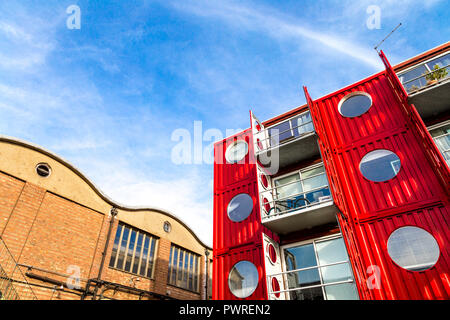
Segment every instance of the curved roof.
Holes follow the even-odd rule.
[[[186,223],[173,213],[171,213],[164,209],[156,207],[146,206],[128,206],[117,202],[112,199],[103,192],[83,173],[73,165],[71,163],[52,152],[47,150],[44,148],[35,144],[16,138],[3,135],[0,135],[0,142],[5,142],[11,144],[20,146],[39,152],[59,162],[71,170],[78,176],[104,201],[115,208],[130,211],[146,211],[144,210],[154,211],[165,215],[175,220],[185,227],[200,244],[210,250],[213,250],[210,246],[205,244]]]

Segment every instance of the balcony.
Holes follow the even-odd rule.
[[[310,167],[288,175],[274,179],[273,184],[274,188],[268,188],[261,192],[262,206],[262,223],[270,229],[280,234],[284,234],[325,224],[336,221],[336,216],[337,210],[332,199],[330,191],[323,166],[318,166]]]
[[[258,149],[255,155],[260,159],[267,159],[275,157],[278,161],[278,168],[280,169],[300,162],[304,160],[320,156],[320,153],[314,128],[309,111],[308,111],[285,121],[263,130],[260,135],[262,137],[258,139]]]
[[[398,74],[398,76],[409,96],[409,102],[414,105],[423,119],[429,119],[450,110],[450,52],[443,55],[421,63],[405,71]]]

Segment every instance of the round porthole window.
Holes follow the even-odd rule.
[[[396,176],[400,170],[401,164],[399,157],[391,151],[383,149],[380,149],[367,153],[361,160],[359,168],[363,176],[369,180],[376,182],[381,182],[389,180]]]
[[[163,227],[164,231],[167,233],[169,233],[171,230],[171,224],[167,221],[165,221]]]
[[[226,161],[229,163],[236,163],[240,161],[247,155],[248,151],[248,144],[243,140],[237,140],[228,146],[225,155]]]
[[[389,237],[387,244],[388,253],[392,260],[399,266],[410,271],[423,271],[428,269],[435,265],[438,260],[440,254],[440,250],[437,242],[431,234],[423,229],[411,226],[402,227],[394,231]]]
[[[275,264],[277,260],[277,256],[275,248],[271,243],[268,243],[267,248],[268,255],[271,263],[274,264]]]
[[[245,193],[241,193],[232,198],[228,205],[227,209],[227,213],[230,220],[234,222],[240,222],[244,220],[249,216],[253,209],[253,199],[249,195]]]
[[[273,294],[278,298],[280,297],[280,292],[278,292],[276,291],[280,291],[280,286],[278,281],[276,277],[272,277],[272,291],[276,293]]]
[[[250,296],[254,292],[258,285],[259,275],[256,267],[253,263],[244,260],[237,263],[233,266],[229,274],[228,280],[228,284],[229,288],[233,295],[239,298],[245,298]]]
[[[338,109],[341,115],[345,117],[356,117],[361,115],[368,111],[372,104],[372,100],[369,94],[360,91],[358,92],[353,92],[347,95],[340,101],[338,105]]]
[[[261,180],[260,179],[262,186],[266,189],[267,189],[269,185],[268,180],[266,175],[262,174],[261,174],[260,178]]]
[[[44,177],[48,177],[51,173],[51,169],[49,165],[45,163],[39,163],[36,167],[36,172],[39,176]]]

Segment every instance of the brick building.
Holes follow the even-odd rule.
[[[130,208],[116,203],[105,195],[77,169],[59,157],[37,146],[16,139],[0,136],[0,299],[188,299],[192,300],[203,299],[210,296],[211,267],[206,268],[205,263],[210,250],[181,219],[163,210],[155,208]]]

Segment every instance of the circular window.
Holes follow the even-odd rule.
[[[239,298],[245,298],[250,296],[254,292],[258,285],[259,275],[256,266],[252,263],[248,261],[240,261],[234,265],[229,274],[228,280],[228,284],[229,288],[233,295]]]
[[[49,165],[45,163],[39,163],[36,167],[36,172],[39,176],[44,177],[48,177],[51,173],[51,169]]]
[[[253,209],[253,200],[249,195],[245,193],[241,193],[232,198],[228,205],[227,209],[227,213],[230,220],[234,222],[239,222],[245,220],[249,216]]]
[[[164,231],[167,233],[169,233],[171,230],[171,224],[167,221],[165,221],[163,227]]]
[[[379,149],[368,153],[363,157],[360,163],[360,170],[363,176],[369,180],[376,182],[381,182],[389,180],[396,176],[400,170],[401,164],[399,157],[394,153],[388,150],[383,149]]]
[[[279,291],[280,291],[280,286],[278,281],[276,277],[272,277],[272,291],[277,293],[274,293],[274,294],[278,299],[280,296],[280,292],[276,292]]]
[[[273,264],[275,264],[277,260],[277,256],[275,248],[270,242],[267,246],[267,250],[270,261]]]
[[[228,163],[236,163],[243,159],[247,154],[248,152],[248,144],[243,140],[237,140],[228,146],[225,155],[225,157]]]
[[[266,176],[267,175],[261,174],[261,182],[262,186],[266,189],[268,188],[268,180]]]
[[[263,198],[263,207],[266,214],[267,215],[269,215],[271,207],[269,201],[268,202],[267,198]]]
[[[356,117],[361,115],[368,111],[372,104],[372,100],[369,94],[362,92],[354,92],[347,95],[339,102],[338,109],[341,115],[345,117]]]
[[[412,271],[423,271],[428,269],[435,265],[439,257],[440,253],[439,247],[434,237],[429,233],[423,229],[416,227],[408,226],[406,227],[402,227],[394,231],[389,237],[387,245],[388,254],[396,264],[405,269]]]

